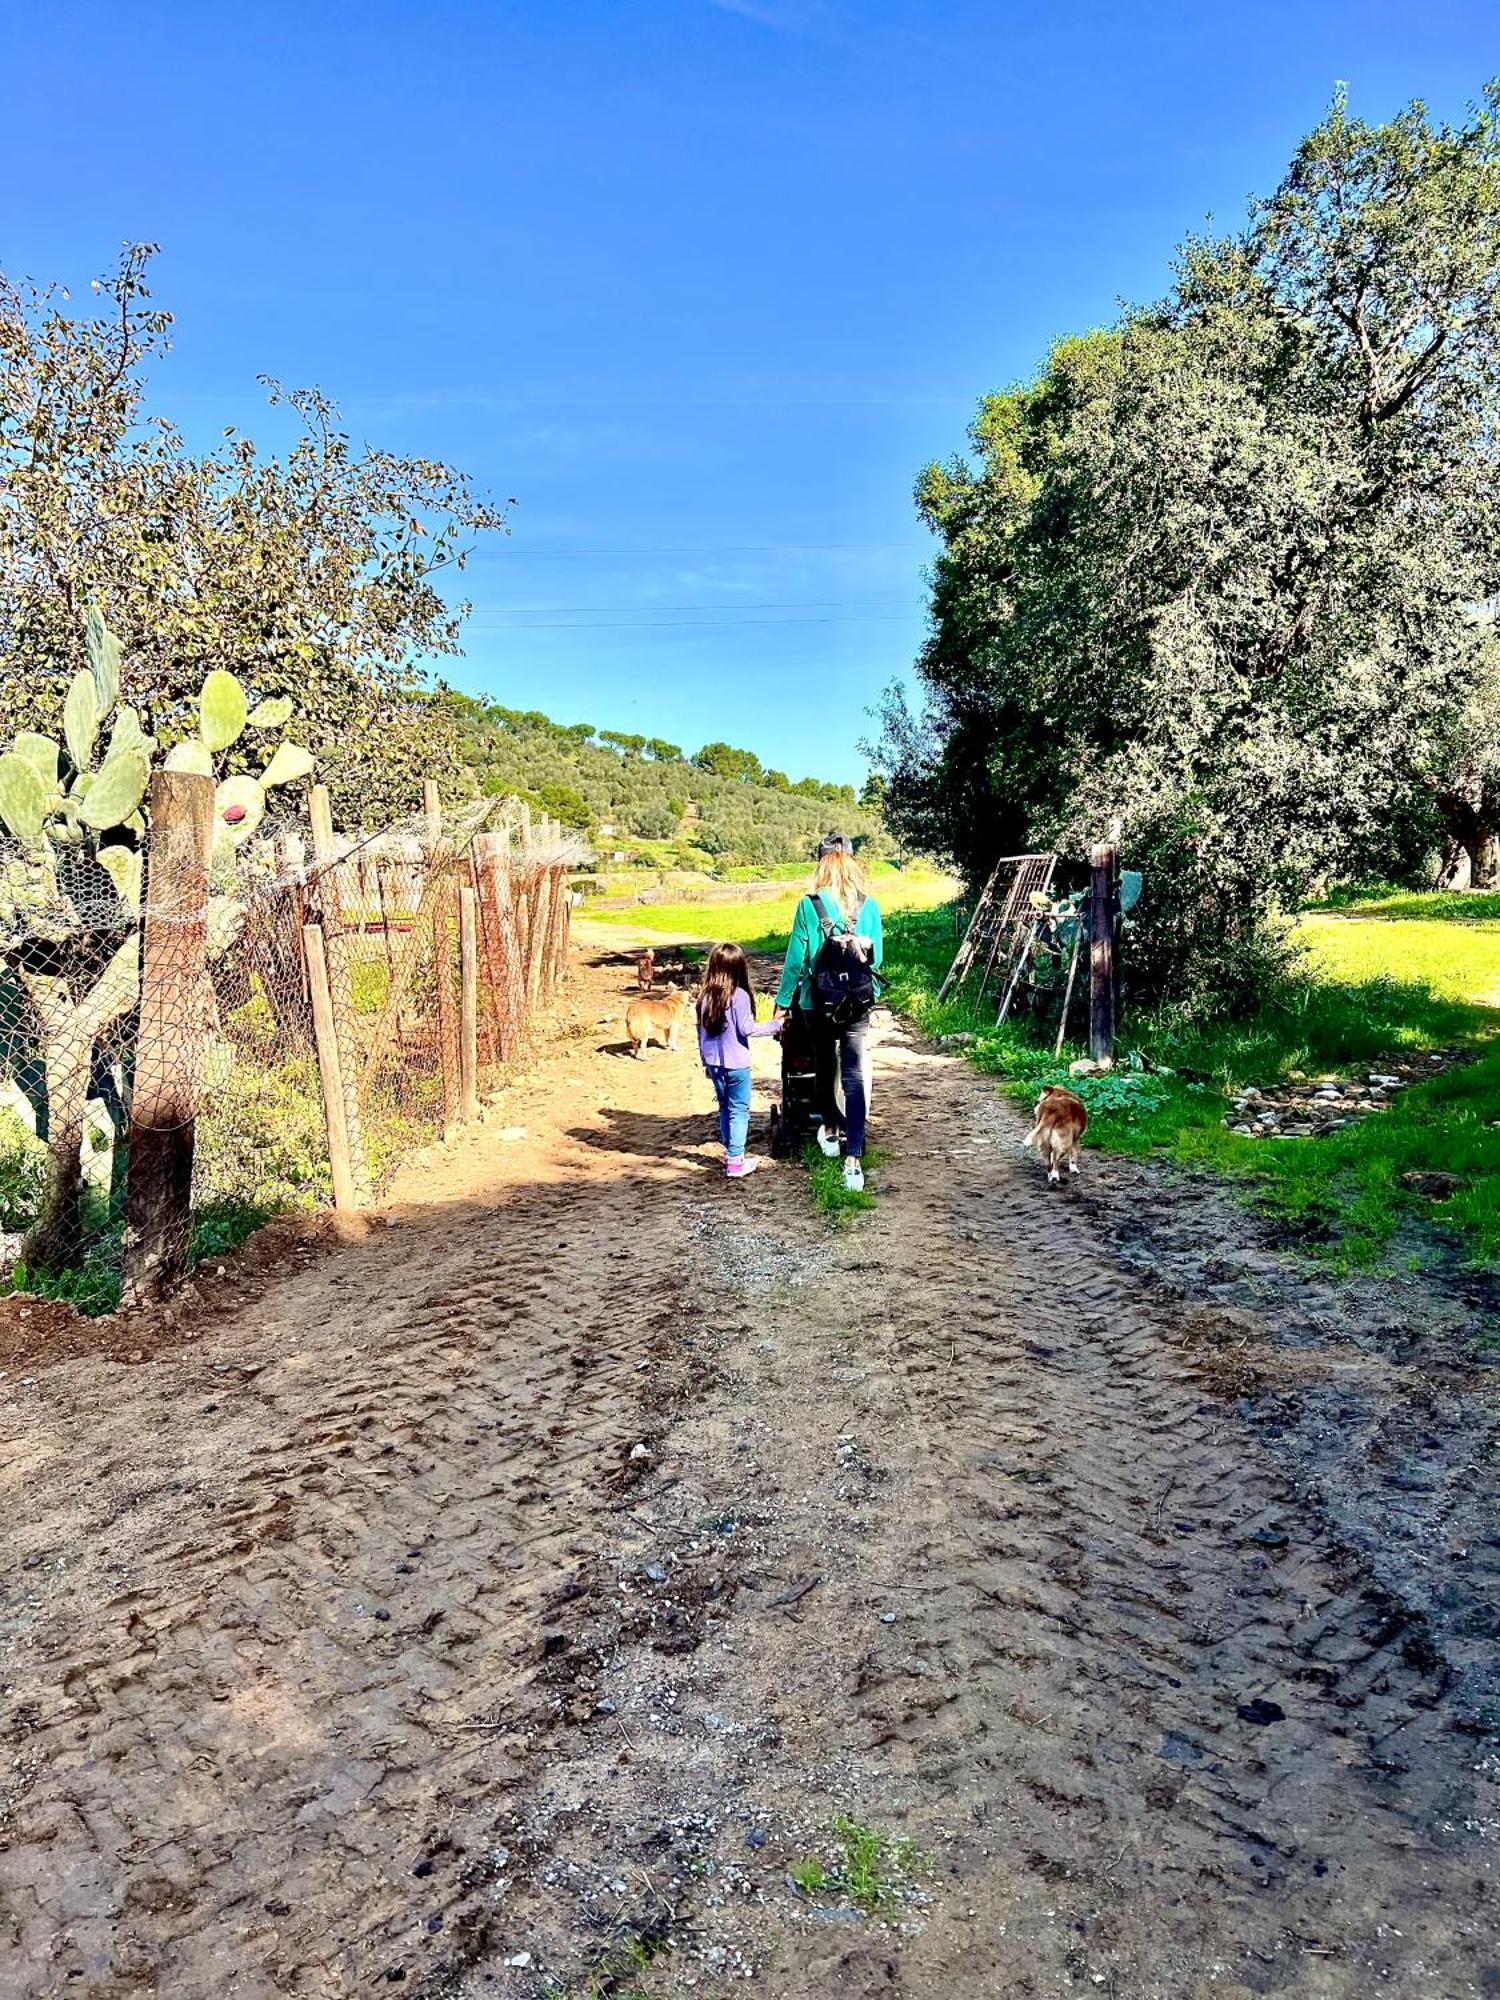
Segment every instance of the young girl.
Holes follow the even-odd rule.
[[[725,1148],[725,1173],[735,1179],[753,1173],[761,1162],[745,1155],[751,1100],[750,1039],[780,1034],[780,1022],[756,1023],[747,957],[738,944],[722,943],[715,947],[706,966],[697,1006],[700,1058],[717,1097],[720,1134]]]

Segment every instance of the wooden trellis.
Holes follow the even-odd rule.
[[[940,1001],[953,995],[977,972],[976,997],[981,997],[993,978],[1002,981],[1001,1016],[1003,1020],[1041,913],[1033,898],[1049,898],[1058,856],[1055,852],[1002,857],[994,868],[978,900],[954,960],[939,992]]]

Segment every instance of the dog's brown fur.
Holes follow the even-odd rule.
[[[637,965],[637,979],[639,991],[643,994],[650,994],[654,983],[656,969],[654,948],[647,948],[639,957]]]
[[[1059,1183],[1061,1165],[1066,1162],[1070,1174],[1078,1174],[1078,1152],[1088,1122],[1085,1105],[1075,1094],[1059,1086],[1046,1086],[1041,1091],[1035,1110],[1035,1124],[1022,1143],[1026,1146],[1036,1145],[1048,1172],[1049,1183]]]
[[[643,1060],[653,1038],[673,1053],[678,1049],[680,1024],[684,1013],[691,1004],[690,997],[671,983],[661,994],[632,1000],[626,1012],[625,1025],[634,1056]]]

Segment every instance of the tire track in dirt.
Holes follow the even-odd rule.
[[[0,1476],[25,1505],[3,1574],[5,1804],[0,1809],[0,1953],[8,1995],[317,1996],[386,1990],[472,2000],[627,1990],[652,1996],[1005,1996],[1476,1995],[1500,1990],[1484,1919],[1490,1857],[1473,1775],[1480,1747],[1452,1733],[1426,1636],[1345,1557],[1213,1387],[1187,1310],[1162,1301],[1093,1242],[1087,1200],[1045,1189],[1013,1116],[973,1073],[887,1028],[877,1052],[876,1137],[893,1148],[875,1212],[838,1234],[811,1213],[797,1169],[731,1188],[706,1173],[706,1093],[690,1056],[635,1065],[577,1040],[555,1053],[503,1114],[536,1135],[519,1146],[484,1135],[413,1166],[396,1227],[292,1270],[259,1301],[151,1368],[72,1360],[0,1391]],[[880,1916],[789,1891],[785,1877],[842,1809],[918,1840],[932,1871]],[[610,966],[582,984],[585,1019],[626,985]]]
[[[1132,1995],[1476,1995],[1496,1989],[1484,1912],[1490,1849],[1476,1833],[1478,1746],[1453,1731],[1427,1636],[1336,1544],[1211,1383],[1193,1338],[1203,1314],[1161,1300],[1095,1245],[1085,1200],[1049,1189],[1017,1148],[1022,1126],[967,1068],[920,1050],[895,1030],[877,1051],[877,1138],[893,1147],[876,1213],[835,1237],[808,1214],[799,1175],[778,1176],[748,1204],[701,1196],[691,1207],[693,1291],[717,1337],[715,1386],[667,1440],[671,1483],[646,1486],[619,1538],[625,1568],[676,1588],[718,1534],[733,1580],[700,1650],[666,1670],[648,1640],[632,1644],[601,1603],[579,1603],[576,1641],[629,1722],[586,1741],[532,1835],[554,1865],[511,1936],[554,1967],[618,1939],[672,1939],[639,1987],[654,1997],[696,1993],[748,1968],[756,1991],[788,1996]],[[932,1859],[930,1886],[874,1918],[790,1891],[786,1875],[842,1811],[916,1840]],[[776,1609],[785,1589],[815,1576],[793,1610]]]
[[[187,1357],[148,1370],[72,1361],[47,1372],[4,1413],[14,1486],[25,1507],[4,1576],[7,1797],[0,1823],[0,1946],[6,1994],[303,1995],[405,1985],[481,1950],[510,1863],[495,1832],[527,1761],[541,1755],[561,1707],[548,1679],[550,1608],[573,1588],[607,1498],[630,1469],[629,1452],[692,1380],[672,1334],[677,1257],[674,1236],[566,1125],[569,1109],[592,1110],[601,1058],[558,1054],[506,1115],[542,1114],[550,1127],[540,1144],[503,1148],[467,1140],[407,1177],[401,1222],[286,1278],[258,1309],[219,1327]],[[644,1095],[652,1073],[611,1063],[610,1077]]]
[[[1229,1410],[1195,1380],[1172,1317],[1092,1251],[1077,1209],[1014,1159],[1015,1121],[992,1102],[953,1122],[954,1092],[914,1051],[899,1126],[904,1147],[950,1135],[975,1150],[950,1178],[926,1177],[916,1239],[973,1238],[967,1277],[923,1258],[929,1318],[952,1332],[946,1359],[895,1312],[892,1351],[916,1433],[936,1545],[927,1552],[930,1699],[911,1701],[899,1680],[861,1691],[878,1739],[915,1758],[922,1783],[969,1794],[970,1810],[1059,1895],[1088,1904],[1079,1944],[1056,1968],[1079,1979],[1152,1969],[1150,1991],[1189,1993],[1237,1977],[1250,1989],[1362,1994],[1379,1981],[1426,1991],[1477,1991],[1479,1916],[1462,1827],[1473,1758],[1440,1711],[1443,1673],[1422,1632],[1327,1541]],[[952,1991],[969,1990],[956,1963]]]

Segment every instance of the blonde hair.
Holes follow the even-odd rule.
[[[835,849],[819,858],[814,878],[813,893],[831,891],[843,912],[848,926],[852,929],[856,923],[866,894],[863,873],[853,854],[843,849]]]

